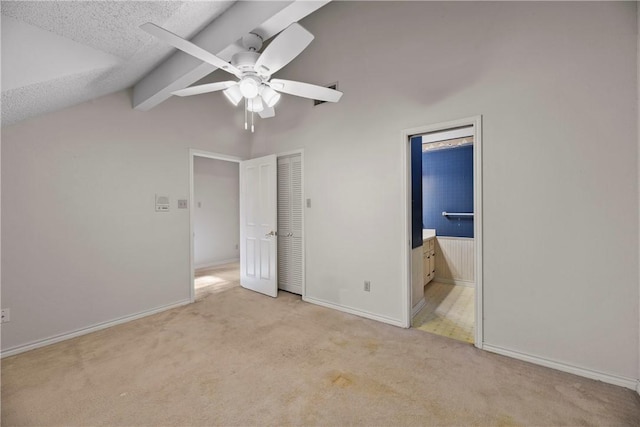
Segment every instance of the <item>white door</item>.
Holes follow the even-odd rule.
[[[241,286],[273,297],[277,296],[277,203],[277,159],[275,155],[240,162],[240,248]]]

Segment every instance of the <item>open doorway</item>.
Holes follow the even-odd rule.
[[[482,314],[481,175],[481,146],[480,117],[408,130],[406,135],[409,169],[410,213],[408,217],[411,247],[408,263],[410,274],[409,287],[410,325],[417,329],[481,346],[482,340]]]
[[[190,244],[191,250],[190,295],[193,303],[198,295],[222,292],[239,286],[277,298],[280,289],[304,297],[305,292],[304,267],[304,220],[303,149],[248,160],[192,149],[189,154],[190,182]]]
[[[192,151],[190,156],[191,180],[191,231],[192,247],[191,290],[191,301],[207,294],[221,292],[240,286],[240,256],[239,245],[240,241],[239,188],[239,159],[203,152]]]

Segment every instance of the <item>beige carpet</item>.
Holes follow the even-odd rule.
[[[2,360],[2,425],[120,425],[125,426],[256,425],[395,426],[404,425],[640,425],[640,400],[635,392],[484,352],[466,344],[413,329],[405,330],[302,302],[299,297],[282,291],[276,300],[236,286],[222,292],[201,292],[197,303]]]
[[[425,286],[424,295],[426,305],[414,318],[412,324],[414,328],[470,343],[474,342],[475,289],[470,287],[452,285],[433,281]]]

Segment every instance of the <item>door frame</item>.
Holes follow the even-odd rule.
[[[301,176],[302,198],[302,230],[301,234],[302,254],[302,280],[301,297],[304,302],[306,295],[306,244],[305,211],[306,207],[305,188],[305,172],[304,149],[300,148],[279,153],[276,153],[276,158],[299,154],[300,154],[301,166]]]
[[[238,157],[196,149],[189,149],[188,159],[189,165],[189,230],[190,252],[189,294],[191,303],[195,302],[195,275],[194,252],[194,211],[195,207],[194,194],[194,165],[195,157],[199,157],[234,162],[239,164],[244,160]]]
[[[483,327],[483,228],[482,201],[482,116],[478,115],[461,119],[427,125],[403,130],[401,134],[403,147],[402,152],[402,178],[403,220],[405,227],[405,236],[402,240],[403,270],[403,280],[405,284],[405,298],[404,313],[405,327],[410,327],[412,319],[411,282],[412,274],[411,256],[412,252],[411,243],[412,230],[411,211],[411,197],[410,138],[417,135],[459,127],[472,125],[474,129],[474,191],[474,221],[475,265],[475,332],[474,343],[475,347],[482,349],[484,340]]]

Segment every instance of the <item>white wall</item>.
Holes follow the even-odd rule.
[[[310,101],[283,96],[276,118],[259,122],[251,150],[254,156],[305,147],[305,192],[313,204],[306,212],[307,294],[312,297],[400,322],[405,301],[400,250],[406,238],[402,223],[401,129],[484,114],[484,229],[485,343],[611,374],[637,378],[639,367],[639,210],[636,75],[637,16],[635,3],[535,3],[333,2],[302,22],[317,37],[310,47],[277,76],[323,84],[338,80],[345,95],[339,104],[311,107]],[[11,307],[11,322],[2,326],[2,350],[189,298],[188,210],[176,210],[175,201],[188,195],[188,147],[246,157],[249,136],[241,130],[241,113],[208,96],[169,100],[150,112],[133,112],[128,92],[123,92],[2,129],[2,307]],[[153,212],[154,193],[170,195],[173,208],[168,213]],[[362,280],[371,280],[371,293],[362,292]]]
[[[405,302],[401,250],[406,241],[403,219],[400,132],[404,129],[482,114],[484,155],[484,338],[488,344],[626,378],[638,378],[638,149],[636,123],[636,16],[634,3],[406,2],[338,2],[329,4],[301,23],[317,37],[309,48],[277,76],[323,84],[338,80],[345,95],[339,104],[311,107],[311,101],[284,96],[275,119],[263,123],[253,139],[252,156],[305,147],[305,196],[313,200],[306,212],[307,296],[401,322]],[[371,280],[371,293],[362,292],[364,279]]]
[[[201,157],[194,157],[194,200],[195,204],[194,221],[194,263],[196,268],[206,267],[230,260],[239,259],[239,163]]]
[[[475,286],[475,243],[474,238],[455,237],[445,236],[438,236],[436,239],[436,275],[435,280],[446,283],[453,283],[468,286]]]
[[[638,140],[638,180],[640,183],[640,3],[635,1],[636,7],[637,33],[637,106],[637,116],[636,129]],[[640,394],[640,381],[639,379],[637,390]],[[640,252],[638,266],[640,271]],[[640,214],[639,216],[639,234],[640,232]],[[639,371],[640,373],[640,356],[639,358]],[[640,323],[640,309],[639,311],[639,325]],[[640,194],[639,196],[639,205],[640,203]],[[640,278],[639,280],[639,288],[640,286]],[[639,328],[639,334],[640,332],[640,326]],[[639,210],[640,212],[640,205]],[[639,238],[640,240],[640,233]],[[640,354],[640,347],[639,352]]]
[[[248,153],[247,133],[241,132],[242,114],[214,95],[170,100],[149,112],[133,111],[129,92],[120,92],[74,107],[2,128],[2,305],[11,308],[11,322],[2,325],[2,346],[4,350],[143,311],[189,299],[189,210],[177,210],[177,199],[189,196],[189,147],[243,157]],[[157,193],[170,196],[171,212],[155,213],[153,196]]]

